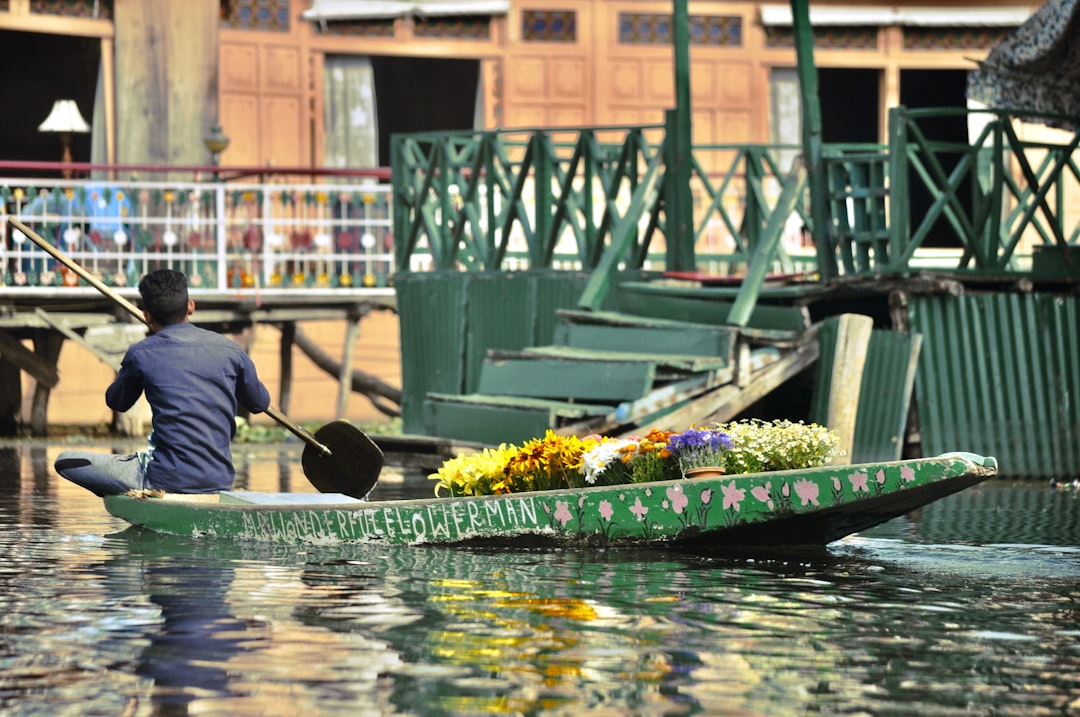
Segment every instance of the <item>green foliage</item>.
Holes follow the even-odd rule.
[[[261,424],[253,425],[246,420],[238,417],[237,422],[237,431],[233,442],[253,444],[282,443],[297,440],[289,430],[275,423],[268,425]],[[357,427],[368,435],[399,435],[401,431],[401,420],[396,418],[387,422],[375,422],[361,423]],[[300,424],[304,428],[313,434],[326,422],[305,422]]]

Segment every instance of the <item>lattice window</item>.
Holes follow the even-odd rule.
[[[111,20],[114,16],[113,11],[114,0],[31,0],[30,7],[31,13],[36,14],[68,17]],[[4,0],[2,10],[9,10],[9,2]]]
[[[525,41],[540,42],[576,42],[576,11],[526,10],[522,14],[522,36]]]
[[[813,28],[815,48],[826,49],[871,50],[878,48],[878,28],[874,26],[826,26]],[[766,46],[772,48],[793,48],[795,44],[793,27],[766,26]]]
[[[280,32],[288,32],[290,28],[290,0],[220,0],[220,26],[228,28]]]
[[[673,35],[672,18],[671,14],[656,13],[620,13],[618,25],[619,39],[620,44],[671,45]],[[738,16],[691,15],[689,19],[689,40],[691,45],[730,47],[738,47],[742,45],[742,18]]]
[[[491,19],[489,15],[477,16],[449,16],[414,20],[414,36],[419,37],[442,39],[481,40],[490,39],[491,34],[490,23]]]
[[[905,27],[903,33],[903,47],[907,50],[928,50],[937,51],[960,50],[979,50],[988,49],[1002,40],[1009,32],[1010,28],[988,27]]]
[[[318,31],[330,35],[338,35],[360,37],[371,37],[390,38],[394,37],[395,21],[391,18],[379,18],[377,19],[363,19],[336,21],[331,21],[314,23],[313,27]]]

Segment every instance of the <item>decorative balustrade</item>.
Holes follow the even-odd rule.
[[[81,281],[6,222],[8,215],[21,221],[110,286],[131,286],[148,270],[166,267],[185,272],[194,291],[345,289],[388,286],[394,269],[389,185],[373,183],[226,183],[0,179],[0,271],[3,287],[50,288],[78,286]]]
[[[661,178],[663,155],[667,151],[662,126],[498,130],[396,135],[392,141],[398,266],[407,265],[415,252],[430,254],[432,263],[443,270],[594,269],[612,245],[620,243],[619,229],[634,233],[618,263],[631,268],[663,268],[667,229],[662,186],[658,185],[635,205],[635,192],[652,177]],[[691,182],[695,247],[699,268],[720,273],[736,273],[744,268],[788,179],[780,166],[798,153],[798,146],[718,144],[695,146]],[[795,265],[785,252],[806,249],[807,235],[801,230],[808,220],[803,201],[793,214],[776,264],[788,270]]]

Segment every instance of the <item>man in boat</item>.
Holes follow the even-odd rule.
[[[264,412],[270,405],[270,395],[258,377],[253,361],[235,341],[189,323],[196,304],[189,297],[186,277],[178,271],[165,269],[148,273],[139,283],[143,314],[151,332],[149,336],[128,348],[114,382],[106,389],[105,400],[110,409],[121,412],[129,410],[144,391],[152,410],[152,429],[147,450],[126,456],[77,450],[62,451],[54,466],[59,475],[101,496],[145,489],[184,493],[210,493],[231,489],[235,477],[230,445],[235,434],[238,405],[253,413]]]

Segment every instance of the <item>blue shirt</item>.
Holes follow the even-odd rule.
[[[106,403],[111,409],[122,412],[130,409],[144,391],[153,413],[150,460],[146,468],[147,486],[169,492],[206,493],[230,489],[235,478],[230,445],[235,433],[238,404],[253,413],[265,411],[270,403],[269,393],[259,379],[253,362],[237,343],[226,337],[186,322],[169,325],[128,348],[116,378],[106,391]]]

